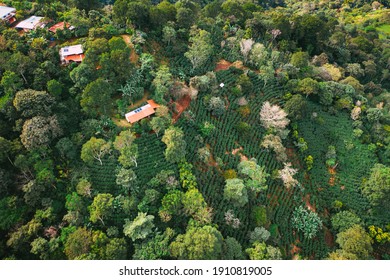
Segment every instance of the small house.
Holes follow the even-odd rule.
[[[24,30],[26,32],[37,29],[37,28],[41,28],[45,27],[45,22],[42,20],[44,19],[43,17],[35,16],[31,16],[31,17],[25,20],[18,23],[15,27],[15,28]]]
[[[81,63],[85,56],[84,53],[83,48],[81,44],[77,45],[71,46],[68,46],[61,48],[59,52],[62,65],[63,64],[68,64],[72,62],[74,62]]]
[[[159,105],[153,100],[147,100],[147,102],[148,104],[134,110],[130,112],[125,115],[127,121],[132,124],[151,115],[152,115],[155,113],[155,109],[159,107]]]
[[[11,24],[16,21],[15,14],[16,16],[16,9],[11,7],[1,6],[0,7],[0,20],[7,22],[9,24]]]
[[[57,31],[58,30],[63,30],[65,29],[72,30],[76,27],[70,25],[69,23],[62,22],[58,22],[60,23],[57,23],[51,27],[50,26],[49,31],[55,34]]]

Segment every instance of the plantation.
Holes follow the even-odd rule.
[[[142,0],[90,1],[22,1],[4,0],[0,6],[14,7],[16,12],[0,24],[0,259],[164,259],[243,259],[248,260],[289,259],[388,259],[390,254],[389,188],[390,184],[390,51],[388,1],[295,1],[199,0],[146,1]],[[33,15],[42,18],[41,25],[31,29],[17,27],[21,21]]]

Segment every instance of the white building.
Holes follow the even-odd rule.
[[[15,28],[24,29],[22,30],[27,31],[34,30],[38,28],[42,28],[46,25],[45,24],[43,21],[43,17],[35,16],[31,16],[31,17],[23,21],[22,21],[15,26]]]
[[[81,44],[77,45],[71,46],[68,46],[61,48],[59,52],[61,61],[63,64],[67,64],[71,62],[82,62],[85,56],[84,53],[83,48]]]
[[[0,6],[0,20],[8,22],[10,24],[17,20],[15,18],[16,13],[16,9],[11,7]]]

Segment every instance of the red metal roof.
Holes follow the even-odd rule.
[[[49,28],[49,32],[50,31],[54,33],[57,33],[55,32],[59,29],[63,30],[65,27],[65,22],[60,22],[56,24]],[[69,28],[70,26],[70,24],[68,23],[66,23],[66,28]]]
[[[142,110],[136,113],[132,114],[126,114],[126,118],[128,122],[133,123],[137,122],[138,121],[155,113],[155,110],[150,106],[145,107],[145,105]]]
[[[85,55],[83,54],[75,54],[77,55],[73,55],[65,56],[64,58],[66,62],[72,62],[70,61],[77,62],[82,62],[83,58],[84,60]]]
[[[150,99],[151,100],[147,100],[147,103],[154,109],[158,108],[159,106],[154,100]]]

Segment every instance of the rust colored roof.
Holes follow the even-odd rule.
[[[150,99],[151,100],[147,100],[147,103],[154,109],[155,109],[159,107],[160,107],[154,100]]]
[[[64,24],[66,23],[65,22],[61,22],[59,23],[58,23],[49,28],[49,32],[50,31],[54,33],[57,33],[55,32],[59,29],[63,30],[65,27],[66,24],[66,28],[69,28],[70,26],[70,24],[68,23]]]
[[[77,55],[72,55],[66,56],[64,57],[65,61],[70,62],[70,61],[77,62],[82,62],[83,58],[84,60],[85,55],[83,54],[75,54]]]
[[[155,113],[155,111],[150,104],[145,105],[135,110],[130,112],[125,115],[127,121],[131,123],[134,123],[138,121]]]

